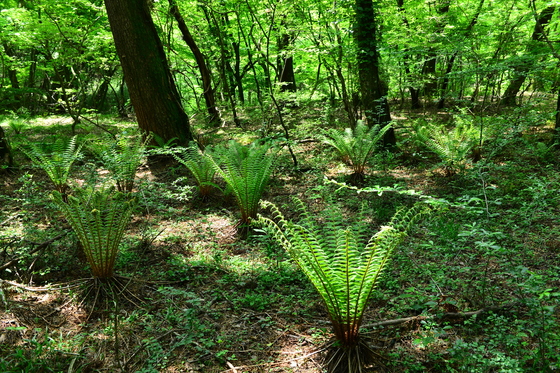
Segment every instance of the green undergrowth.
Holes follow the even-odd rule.
[[[218,177],[213,181],[218,187],[206,198],[198,198],[196,179],[178,162],[152,169],[143,158],[132,192],[139,201],[120,245],[113,271],[120,285],[99,285],[106,293],[91,285],[87,261],[81,257],[77,238],[48,196],[54,188],[46,173],[31,165],[23,153],[15,152],[18,168],[1,176],[0,206],[0,277],[0,301],[0,372],[222,372],[235,366],[238,372],[321,372],[321,354],[310,355],[327,345],[332,335],[327,309],[311,284],[282,247],[257,229],[244,238],[237,233],[238,209],[235,196],[227,193],[226,182]],[[530,123],[524,122],[520,137],[506,133],[485,139],[480,161],[465,159],[453,173],[447,172],[437,157],[407,140],[400,144],[399,153],[374,155],[361,182],[355,183],[351,171],[321,142],[304,142],[293,146],[302,168],[294,172],[287,149],[281,147],[263,199],[274,203],[289,221],[298,218],[291,197],[298,197],[318,224],[329,220],[325,212],[333,206],[349,225],[358,217],[371,235],[387,224],[399,208],[412,206],[419,201],[429,201],[434,207],[392,252],[392,257],[365,308],[361,336],[379,355],[370,371],[407,372],[552,372],[559,369],[560,331],[560,261],[560,181],[557,152],[544,145],[545,141],[532,135]],[[4,127],[16,148],[35,141],[51,145],[55,131],[70,140],[70,123],[37,119]],[[79,185],[105,172],[87,151],[70,169],[70,185]],[[102,130],[77,127],[78,143]],[[212,141],[241,139],[241,135],[226,133],[213,136]],[[308,123],[294,131],[303,139],[311,136]],[[106,123],[106,128],[117,133],[130,124]],[[408,317],[409,321],[388,326],[376,323]],[[448,313],[477,312],[457,317]]]

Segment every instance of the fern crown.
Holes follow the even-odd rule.
[[[85,254],[94,276],[100,278],[107,278],[113,276],[113,270],[118,251],[126,226],[130,221],[137,200],[124,193],[113,193],[112,189],[104,189],[100,190],[79,190],[75,196],[67,196],[67,203],[60,192],[54,191],[51,196],[65,216],[73,230],[82,244]]]
[[[244,146],[233,140],[228,143],[228,147],[216,147],[210,158],[217,172],[225,181],[231,189],[241,210],[241,223],[245,224],[250,222],[251,219],[256,217],[260,199],[268,184],[269,178],[272,173],[275,159],[271,152],[273,148],[270,143],[264,143],[254,142],[250,145]]]
[[[367,240],[364,226],[346,226],[341,212],[329,211],[324,222],[320,225],[313,220],[301,201],[295,200],[302,217],[298,223],[287,221],[277,207],[268,202],[263,202],[263,206],[271,208],[273,219],[260,216],[258,222],[277,242],[283,246],[310,280],[324,301],[333,324],[335,336],[346,345],[357,343],[359,328],[367,302],[389,260],[391,253],[404,238],[407,230],[418,215],[415,209],[401,210],[394,216],[392,221]]]
[[[378,142],[382,139],[384,135],[392,126],[389,124],[382,128],[378,125],[369,128],[364,122],[359,120],[354,129],[347,128],[342,132],[336,129],[330,129],[324,132],[321,138],[323,142],[335,148],[345,160],[349,162],[353,169],[354,173],[359,174],[364,174],[368,158],[375,149]]]
[[[192,173],[196,180],[199,188],[200,195],[204,197],[208,196],[213,186],[215,186],[214,179],[217,169],[210,155],[212,152],[212,147],[207,146],[204,151],[200,150],[195,142],[191,142],[187,148],[181,148],[180,153],[173,153],[174,158],[180,163],[184,165]]]
[[[138,168],[144,160],[146,144],[152,139],[149,135],[144,141],[140,135],[131,137],[124,133],[116,138],[116,140],[109,143],[109,145],[105,145],[100,149],[91,149],[97,154],[103,165],[110,173],[116,184],[118,192],[131,192],[133,188],[136,175]]]
[[[29,149],[22,148],[23,152],[31,159],[33,163],[41,168],[46,172],[58,191],[64,193],[67,188],[67,184],[70,171],[73,164],[81,155],[81,151],[82,145],[77,146],[77,137],[73,136],[68,143],[58,140],[54,143],[52,152],[48,153],[38,146],[33,143]]]

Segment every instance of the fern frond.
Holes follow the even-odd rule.
[[[421,213],[415,209],[403,210],[398,211],[391,222],[382,228],[366,242],[361,235],[362,228],[357,229],[353,226],[345,226],[342,213],[334,211],[328,212],[330,223],[322,227],[314,223],[310,215],[304,211],[299,222],[287,221],[277,207],[269,202],[263,202],[262,206],[271,210],[273,218],[267,218],[260,215],[257,224],[264,228],[279,244],[283,246],[317,290],[324,302],[332,322],[335,336],[344,346],[349,347],[357,345],[359,341],[359,329],[367,302],[389,260],[392,252],[403,240],[407,231]],[[302,202],[296,199],[298,206],[302,206]]]
[[[197,143],[191,142],[188,147],[183,149],[179,154],[175,153],[173,155],[175,159],[186,167],[192,173],[196,180],[199,188],[199,193],[202,198],[206,198],[211,192],[212,188],[214,185],[214,179],[216,172],[216,168],[209,154],[212,150],[208,145],[202,152],[196,144]]]
[[[110,190],[99,190],[90,192],[78,191],[77,196],[69,196],[65,202],[61,193],[54,191],[51,196],[61,210],[80,241],[94,277],[101,278],[112,277],[119,246],[125,231],[126,226],[129,222],[134,208],[137,202],[135,198],[131,198],[129,194],[121,193],[114,193]]]
[[[146,145],[152,139],[149,135],[144,141],[140,135],[130,137],[125,134],[121,134],[115,141],[110,142],[101,149],[96,151],[104,167],[110,172],[111,176],[114,181],[119,192],[128,193],[132,192],[138,168],[144,160]]]
[[[37,145],[33,144],[28,148],[22,148],[22,150],[31,160],[34,164],[44,170],[54,185],[56,190],[65,195],[68,188],[68,179],[71,168],[74,162],[80,157],[82,145],[77,146],[77,137],[73,136],[68,143],[58,139],[53,145],[53,149],[50,153],[45,151]]]
[[[268,143],[260,144],[255,142],[248,146],[242,145],[233,140],[228,143],[228,148],[221,147],[215,148],[210,155],[210,159],[214,165],[216,171],[225,181],[233,192],[241,212],[241,225],[248,225],[253,218],[256,218],[260,200],[272,173],[274,164],[274,158],[271,153],[272,145]]]
[[[378,125],[369,128],[363,121],[358,121],[354,130],[347,128],[342,132],[335,129],[330,129],[325,132],[322,137],[323,142],[335,148],[345,160],[349,162],[355,174],[364,175],[368,159],[375,149],[376,145],[383,137],[386,132],[391,128],[390,124],[382,128]]]
[[[480,140],[480,130],[472,123],[461,121],[450,130],[442,125],[423,125],[417,124],[414,128],[417,141],[438,156],[449,174],[453,174],[465,163],[469,156],[478,145]]]

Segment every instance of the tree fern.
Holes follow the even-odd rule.
[[[173,154],[174,158],[190,170],[197,182],[200,196],[204,198],[208,197],[214,185],[214,179],[216,172],[216,168],[214,163],[209,155],[209,147],[206,147],[205,151],[201,151],[195,143],[191,142],[188,147],[178,154],[177,153]]]
[[[97,190],[89,193],[84,191],[78,192],[77,196],[68,196],[67,202],[63,200],[62,194],[57,191],[53,192],[52,199],[56,202],[80,241],[94,277],[105,279],[113,276],[114,264],[117,256],[119,245],[123,237],[126,226],[129,222],[137,199],[131,198],[129,194],[121,193],[114,193],[110,190]]]
[[[335,339],[338,343],[333,345],[327,360],[329,372],[359,372],[371,357],[371,352],[360,339],[359,330],[367,303],[394,249],[404,238],[407,230],[418,214],[416,209],[400,210],[388,225],[383,227],[368,240],[363,234],[364,229],[346,226],[341,212],[330,212],[326,224],[319,226],[309,215],[299,200],[298,203],[302,219],[297,223],[286,220],[276,206],[268,202],[262,203],[273,211],[273,220],[260,216],[258,224],[271,234],[278,243],[282,245],[312,283],[324,301],[332,323]]]
[[[370,128],[362,121],[358,121],[355,129],[347,128],[342,132],[336,129],[330,129],[326,131],[322,137],[323,142],[335,148],[340,154],[351,166],[355,175],[364,175],[368,159],[374,150],[377,143],[382,139],[384,135],[390,128],[390,124],[382,128],[378,125]]]
[[[58,139],[55,143],[53,149],[49,154],[33,143],[28,149],[22,148],[23,152],[31,159],[33,163],[43,169],[47,174],[53,183],[56,190],[62,194],[65,201],[68,188],[68,178],[71,167],[75,160],[79,158],[82,145],[76,146],[76,135],[67,143]]]
[[[262,195],[268,184],[269,179],[273,169],[274,161],[274,157],[271,153],[272,146],[268,143],[260,144],[255,142],[247,146],[242,145],[233,140],[228,143],[228,147],[216,147],[210,158],[214,165],[217,172],[225,181],[231,189],[235,197],[241,212],[241,218],[240,223],[241,227],[247,226],[253,218],[256,218],[260,200]]]

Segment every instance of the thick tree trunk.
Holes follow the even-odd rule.
[[[355,36],[358,49],[358,65],[362,108],[365,113],[368,124],[373,125],[378,124],[382,126],[388,124],[391,120],[389,105],[386,98],[387,92],[387,87],[380,77],[379,64],[379,54],[377,50],[377,23],[375,16],[372,0],[356,0],[355,7],[356,17]],[[386,147],[392,147],[396,145],[396,142],[394,130],[392,128],[384,134],[383,142]]]
[[[175,1],[173,0],[169,0],[170,12],[175,18],[178,24],[179,30],[181,31],[183,39],[189,47],[195,58],[201,75],[203,86],[203,93],[208,113],[208,122],[212,125],[219,125],[219,114],[216,105],[210,70],[208,69],[205,57],[198,47],[183,18]]]
[[[164,143],[174,140],[179,145],[185,145],[193,139],[189,124],[189,119],[181,104],[179,95],[172,75],[169,68],[162,44],[153,22],[148,5],[146,0],[105,0],[105,4],[118,55],[120,60],[132,104],[135,110],[140,129],[148,133],[153,133],[155,138]]]

